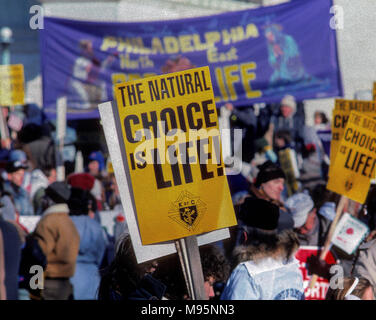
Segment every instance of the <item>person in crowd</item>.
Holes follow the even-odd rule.
[[[98,210],[103,210],[104,193],[104,189],[100,181],[93,176],[89,173],[71,173],[67,178],[67,183],[73,187],[80,188],[84,190],[88,190],[96,199],[96,205]],[[100,219],[97,216],[96,219]]]
[[[207,300],[218,300],[229,275],[230,267],[229,262],[216,244],[208,244],[199,247],[202,269],[204,280],[204,288]],[[188,293],[187,285],[184,276],[178,254],[173,254],[171,255],[162,257],[153,262],[157,265],[155,272],[154,272],[152,276],[167,286],[164,297],[169,300],[190,300],[191,298]],[[176,270],[172,273],[170,270]]]
[[[120,194],[119,191],[116,179],[114,173],[112,172],[113,173],[109,173],[109,174],[105,180],[105,196],[106,202],[111,210],[117,210],[114,208],[121,206]]]
[[[371,284],[373,288],[373,293],[376,298],[376,245],[375,232],[371,232],[364,243],[361,244],[358,249],[358,253],[355,259],[353,266],[352,275],[357,277],[361,277],[367,279]]]
[[[326,154],[324,148],[323,144],[316,131],[312,126],[305,125],[302,131],[302,135],[304,139],[304,146],[301,153],[302,161],[300,171],[300,180],[302,180],[303,188],[312,188],[317,184],[325,182],[325,173],[323,169],[325,164],[326,166],[329,162],[329,159]]]
[[[96,192],[99,188],[101,191],[101,186],[97,189],[97,183],[100,183],[99,180],[94,178],[95,177],[88,173],[72,173],[67,177],[67,181],[69,185],[73,188],[79,188],[88,191],[90,195],[94,201],[89,202],[91,207],[90,214],[95,221],[101,223],[100,215],[99,213],[102,209],[102,197],[98,198],[98,194],[103,192]],[[114,258],[115,253],[114,251],[115,241],[116,239],[107,232],[105,230],[107,241],[107,246],[106,250],[105,257],[102,262],[101,266],[107,266]]]
[[[105,167],[105,160],[103,155],[101,151],[94,151],[89,154],[88,160],[87,171],[89,173],[97,179],[101,181],[103,180],[103,171]]]
[[[7,295],[6,295],[5,276],[5,263],[4,248],[4,244],[3,237],[1,229],[0,230],[0,301],[2,300],[6,300]]]
[[[325,218],[330,221],[334,220],[336,212],[336,208],[338,204],[340,199],[340,195],[334,192],[327,189],[325,183],[319,183],[312,189],[310,193],[313,201],[317,209],[317,213]]]
[[[297,111],[297,103],[294,97],[290,95],[285,95],[281,101],[279,111],[277,114],[272,116],[270,120],[274,125],[274,132],[276,133],[281,131],[285,131],[289,132],[291,140],[291,146],[297,153],[301,153],[304,145],[304,139],[302,135],[302,131],[305,125],[305,119]]]
[[[285,188],[285,181],[286,177],[284,172],[279,166],[275,164],[270,161],[265,161],[259,168],[256,178],[255,183],[251,185],[250,190],[250,196],[266,200],[276,205],[280,208],[279,223],[279,229],[292,229],[294,223],[292,218],[287,209],[283,203],[282,195]]]
[[[55,145],[50,133],[50,127],[48,123],[44,125],[40,125],[33,123],[29,123],[22,128],[18,134],[18,140],[17,142],[25,153],[30,161],[32,170],[39,168],[43,168],[47,166],[55,167],[56,165]]]
[[[32,202],[35,214],[40,216],[42,213],[42,200],[44,196],[46,188],[52,183],[56,181],[57,177],[56,172],[56,168],[48,165],[40,169],[34,169],[31,173],[31,183],[30,198]]]
[[[366,278],[350,277],[345,277],[343,280],[343,284],[340,288],[332,289],[330,286],[326,295],[326,300],[375,300],[374,290],[372,285]]]
[[[326,114],[322,111],[315,111],[314,116],[314,126],[316,130],[326,130],[330,129],[330,122]]]
[[[3,214],[3,206],[1,203],[0,212],[0,300],[18,300],[18,273],[21,257],[22,242],[18,231],[15,225],[4,219]]]
[[[221,296],[221,300],[281,300],[294,299],[299,300],[304,299],[304,294],[302,274],[299,268],[299,263],[294,257],[295,253],[298,249],[299,243],[297,236],[292,230],[285,230],[278,232],[279,211],[279,207],[266,200],[248,197],[241,206],[239,214],[242,222],[242,231],[239,238],[239,245],[234,249],[233,256],[233,270],[228,280]]]
[[[34,211],[30,199],[28,192],[23,188],[23,184],[25,173],[25,169],[29,168],[25,161],[16,160],[18,161],[9,161],[6,165],[7,180],[4,183],[4,191],[11,196],[15,206],[16,210],[19,215],[33,215]]]
[[[42,299],[47,300],[68,300],[73,299],[73,290],[70,278],[74,275],[77,257],[79,250],[80,238],[79,233],[69,215],[69,209],[67,203],[70,197],[70,190],[67,184],[63,182],[54,182],[45,189],[44,206],[44,210],[42,216],[35,229],[34,235],[38,240],[40,246],[47,259],[47,266],[44,275],[44,288],[42,291]]]
[[[102,271],[100,284],[98,294],[98,300],[116,301],[129,300],[162,300],[166,291],[166,285],[156,279],[153,275],[157,266],[156,261],[142,263],[138,265],[136,258],[129,235],[125,235],[118,243],[117,245],[115,258],[109,266]]]
[[[237,142],[234,138],[234,130],[231,131],[231,135],[233,143],[234,150],[232,150],[235,156],[241,152],[242,158],[241,160],[245,162],[249,162],[253,159],[255,152],[255,148],[254,141],[256,137],[257,123],[257,118],[254,111],[254,107],[252,106],[234,107],[232,103],[226,103],[225,106],[231,113],[230,121],[232,129],[241,129],[242,131],[241,140],[240,138]]]
[[[204,278],[204,284],[206,295],[209,300],[217,300],[220,298],[221,294],[229,276],[230,270],[230,264],[220,249],[214,244],[207,244],[199,247],[200,254]]]
[[[224,248],[226,257],[230,258],[234,247],[239,244],[238,241],[239,230],[241,230],[240,226],[242,222],[239,216],[239,210],[242,204],[246,201],[248,197],[258,199],[262,199],[270,202],[279,207],[280,211],[278,226],[278,230],[289,229],[293,230],[294,222],[290,213],[283,203],[282,194],[285,188],[285,181],[286,177],[282,169],[276,164],[269,160],[258,166],[258,169],[254,183],[251,183],[247,194],[242,194],[240,199],[234,199],[238,201],[234,206],[239,225],[237,226],[230,227],[230,231],[231,237],[223,241]],[[261,211],[259,214],[263,214]]]
[[[331,221],[322,216],[317,214],[317,209],[310,195],[303,193],[296,193],[286,200],[285,204],[291,213],[294,221],[294,228],[298,236],[301,245],[312,246],[323,246],[330,226]]]
[[[314,128],[319,139],[321,143],[322,149],[320,150],[322,153],[321,157],[322,173],[323,178],[326,180],[327,178],[330,162],[329,155],[330,157],[330,148],[332,137],[331,129],[331,125],[329,120],[324,112],[320,111],[316,111],[314,114]]]
[[[94,220],[93,212],[89,208],[95,203],[95,199],[90,195],[89,191],[78,188],[71,188],[71,195],[68,204],[71,218],[75,225],[80,235],[80,245],[76,265],[75,273],[71,280],[73,287],[75,300],[95,300],[100,281],[99,267],[104,256],[107,244],[107,240],[100,224]]]

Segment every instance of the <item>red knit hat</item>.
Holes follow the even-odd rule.
[[[89,191],[93,188],[95,181],[95,177],[88,173],[74,173],[70,175],[69,174],[67,181],[71,186],[76,188],[80,188],[84,190],[89,190]]]

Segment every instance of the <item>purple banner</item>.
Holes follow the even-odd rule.
[[[192,67],[209,66],[217,105],[218,107],[226,102],[231,102],[236,106],[243,106],[258,102],[278,102],[286,94],[294,95],[297,100],[332,97],[341,97],[343,93],[337,56],[336,33],[330,27],[330,19],[334,18],[330,12],[332,0],[297,0],[281,5],[221,14],[205,17],[166,21],[134,23],[112,23],[77,21],[55,18],[45,18],[44,28],[41,32],[41,46],[43,85],[43,108],[50,117],[56,116],[56,100],[61,96],[67,96],[68,106],[68,119],[98,117],[97,104],[113,99],[113,84],[147,76],[177,71]]]

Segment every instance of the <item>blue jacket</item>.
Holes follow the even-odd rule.
[[[5,271],[5,283],[7,299],[10,300],[18,300],[18,274],[21,256],[21,248],[22,244],[16,227],[9,222],[4,220],[0,214],[0,230],[2,231],[4,247]]]
[[[298,262],[294,257],[287,262],[283,262],[282,259],[278,260],[270,257],[267,257],[256,263],[250,260],[239,264],[232,273],[221,296],[221,300],[304,300],[304,292],[302,274],[300,270]]]
[[[81,215],[83,216],[71,216],[72,219],[80,235],[80,242],[79,253],[77,258],[75,274],[71,279],[71,282],[73,286],[74,294],[74,299],[79,300],[91,300],[96,299],[100,280],[99,267],[102,261],[105,251],[107,245],[107,241],[104,235],[104,232],[100,224],[96,221],[88,216]]]
[[[8,193],[12,196],[17,212],[21,215],[34,215],[34,210],[29,196],[27,192],[24,188],[20,187],[9,181],[5,181],[4,184],[4,191]]]

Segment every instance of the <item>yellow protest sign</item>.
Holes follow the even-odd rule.
[[[358,100],[357,100],[335,99],[335,110],[338,110],[350,113],[351,111],[355,111],[359,112],[372,114],[376,115],[376,101]]]
[[[337,154],[339,145],[341,140],[351,111],[355,111],[360,112],[365,115],[371,117],[376,118],[376,101],[353,100],[339,99],[335,99],[335,107],[332,112],[332,124],[331,128],[332,132],[332,138],[330,148],[330,158],[329,177],[332,172],[332,168]]]
[[[375,178],[376,160],[376,120],[361,113],[353,111],[350,114],[338,151],[327,186],[328,189],[338,193],[360,203],[364,203],[366,199],[370,185],[370,181]]]
[[[144,245],[182,238],[232,226],[237,223],[220,150],[221,145],[217,114],[208,66],[128,82],[116,85],[115,89],[118,117],[123,137],[124,149],[128,163],[141,240]]]
[[[16,65],[0,65],[0,106],[9,106],[20,105],[24,104],[24,72],[23,65],[20,64]]]

